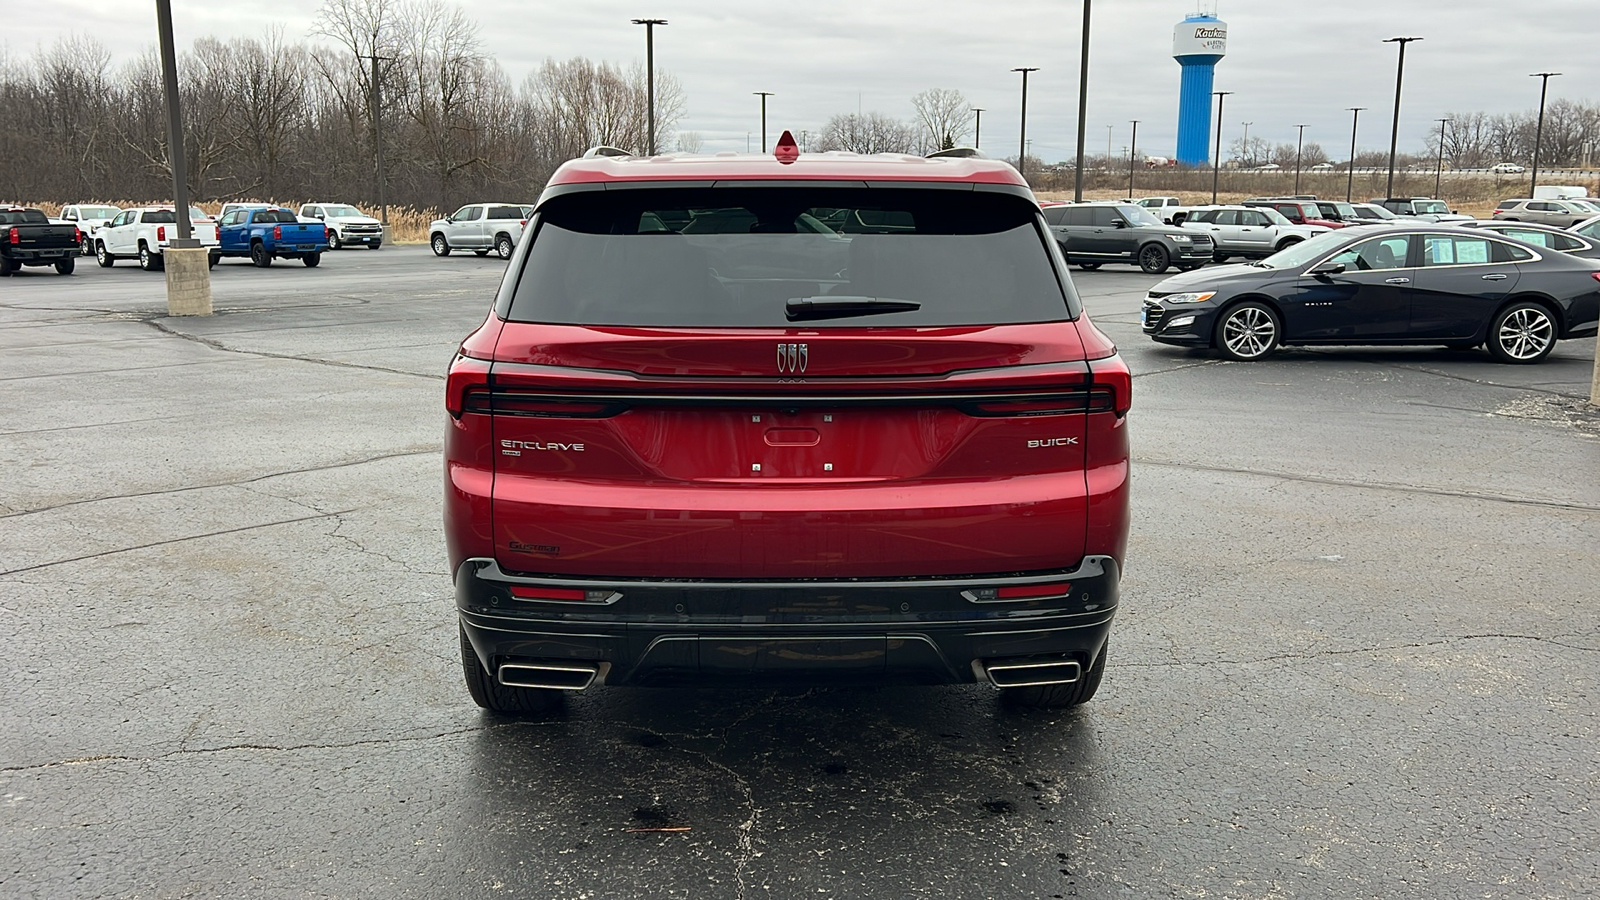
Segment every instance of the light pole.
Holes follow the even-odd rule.
[[[1250,151],[1248,140],[1248,129],[1253,122],[1246,121],[1242,123],[1243,127],[1243,134],[1241,148],[1241,156],[1244,164],[1248,169],[1253,161],[1253,156]]]
[[[384,227],[383,240],[389,241],[388,227],[389,223],[386,198],[386,177],[381,125],[380,61],[391,61],[395,57],[378,56],[378,31],[375,29],[372,35],[372,55],[357,54],[358,59],[367,59],[371,61],[371,118],[373,127],[377,177],[377,195],[381,213],[381,222]]]
[[[767,128],[766,105],[767,98],[775,94],[772,92],[761,91],[751,92],[761,98],[761,151],[763,154],[767,152]]]
[[[1436,170],[1436,183],[1434,195],[1435,199],[1439,199],[1441,194],[1442,182],[1442,171],[1444,152],[1446,126],[1451,120],[1447,118],[1442,118],[1438,120],[1440,127],[1438,162]]]
[[[1108,133],[1108,148],[1106,156],[1108,170],[1110,167],[1110,162],[1112,158],[1113,136],[1114,125],[1107,125]]]
[[[1303,135],[1305,124],[1296,125],[1298,131],[1295,170],[1295,183],[1293,193],[1297,195],[1300,193],[1301,174],[1301,166],[1303,143]]]
[[[1535,190],[1537,185],[1542,137],[1542,129],[1549,78],[1562,74],[1554,72],[1533,73],[1530,77],[1540,77],[1542,81],[1540,105],[1534,150],[1531,169],[1530,190],[1530,197],[1536,196]]]
[[[647,155],[653,156],[657,153],[655,118],[653,65],[653,30],[655,26],[668,24],[667,20],[654,18],[631,19],[632,24],[645,25],[647,33]]]
[[[1352,124],[1352,135],[1349,159],[1347,165],[1347,202],[1352,202],[1354,165],[1356,150],[1356,140],[1359,112],[1367,108],[1346,108],[1353,113]]]
[[[1134,161],[1137,155],[1137,127],[1140,120],[1130,120],[1132,124],[1132,134],[1130,139],[1129,154],[1129,188],[1128,190],[1129,198],[1132,199],[1134,192],[1134,181],[1135,165]]]
[[[1212,204],[1216,205],[1218,194],[1218,181],[1221,162],[1220,151],[1223,99],[1234,92],[1219,92],[1212,92],[1217,99],[1217,113],[1215,147],[1213,162],[1213,181]]]
[[[1021,114],[1021,128],[1019,138],[1019,151],[1018,172],[1026,179],[1025,170],[1027,150],[1026,127],[1027,87],[1028,73],[1038,70],[1038,67],[1018,67],[1011,71],[1022,73]]]
[[[1382,41],[1386,43],[1399,43],[1397,68],[1396,87],[1387,180],[1385,195],[1386,199],[1393,196],[1393,185],[1402,84],[1406,44],[1423,39],[1418,37],[1395,37]]]
[[[1083,198],[1086,122],[1087,82],[1089,67],[1089,46],[1091,15],[1091,0],[1083,0],[1083,10],[1081,42],[1080,75],[1078,106],[1076,161],[1074,198],[1076,202],[1082,202]]]
[[[178,86],[170,0],[156,0],[159,49],[168,128],[167,155],[173,179],[175,235],[163,257],[166,275],[168,315],[212,315],[212,299],[206,251],[192,233],[186,177],[186,155]]]
[[[971,110],[976,114],[975,133],[973,147],[975,149],[980,149],[981,133],[981,113],[985,110],[982,108],[972,108]]]

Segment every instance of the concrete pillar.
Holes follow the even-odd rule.
[[[212,300],[208,261],[209,251],[205,248],[179,248],[167,247],[163,254],[167,288],[169,316],[212,316]]]

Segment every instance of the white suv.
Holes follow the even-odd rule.
[[[1294,244],[1331,230],[1325,226],[1311,225],[1296,225],[1272,208],[1229,205],[1192,210],[1180,227],[1211,233],[1214,245],[1214,261],[1221,263],[1231,256],[1263,258]]]
[[[326,227],[330,249],[338,250],[348,245],[365,246],[373,250],[379,249],[383,242],[383,228],[380,221],[363,213],[357,208],[348,204],[330,203],[308,203],[299,208],[298,216],[304,221],[321,221]]]
[[[463,206],[450,216],[432,221],[430,228],[430,245],[436,256],[448,256],[454,249],[469,249],[479,256],[486,256],[491,249],[502,259],[509,259],[526,226],[529,207],[517,204],[501,203],[480,203]]]

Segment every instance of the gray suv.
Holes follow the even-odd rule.
[[[1163,223],[1149,210],[1131,203],[1087,203],[1044,208],[1045,219],[1068,261],[1086,270],[1092,270],[1107,262],[1137,264],[1145,273],[1160,274],[1173,265],[1184,271],[1197,268],[1212,259],[1213,247],[1210,236]]]

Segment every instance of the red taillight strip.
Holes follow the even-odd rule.
[[[1071,583],[1055,583],[1053,584],[1027,585],[999,588],[996,592],[998,599],[1016,599],[1063,596],[1071,590]]]
[[[586,598],[586,591],[579,589],[566,589],[538,586],[530,586],[512,585],[509,590],[512,596],[520,599],[551,600],[575,602],[583,602]]]

